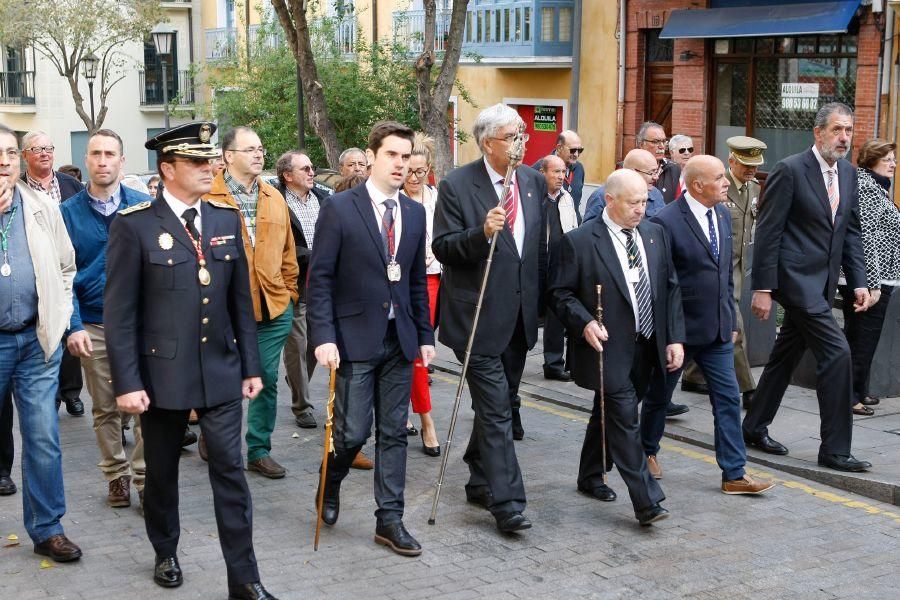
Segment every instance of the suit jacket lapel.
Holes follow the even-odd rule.
[[[851,179],[851,172],[854,168],[843,160],[839,160],[837,164],[838,168],[839,192],[839,205],[835,216],[834,223],[837,224],[844,214],[849,212],[848,209],[849,203],[853,193],[853,189],[850,185]]]
[[[489,176],[483,162],[479,165],[478,174],[473,183],[477,189],[476,194],[486,213],[497,206],[499,203],[494,185]],[[516,246],[514,238],[508,227],[504,227],[499,234],[499,239],[505,241],[513,252],[518,256],[518,250]]]
[[[807,152],[807,171],[806,176],[816,196],[819,200],[825,212],[826,218],[831,222],[831,209],[820,165],[811,149]]]
[[[720,204],[715,207],[714,212],[717,218],[719,238],[719,251],[718,264],[720,271],[724,269],[727,271],[732,260],[732,256],[733,250],[727,252],[723,252],[723,245],[725,225],[725,219],[731,220],[731,215],[729,211]]]
[[[412,237],[419,223],[413,221],[412,212],[410,209],[410,203],[416,202],[401,193],[399,197],[399,206],[401,217],[402,229],[399,244],[396,250],[396,259],[399,264],[403,262],[407,256],[415,256],[415,245]]]
[[[664,242],[648,230],[643,220],[637,227],[640,234],[647,260],[647,276],[650,283],[652,296],[655,300],[657,296],[657,274],[659,270],[659,264],[660,260],[659,251],[659,244]]]
[[[604,264],[606,268],[611,274],[616,285],[628,304],[631,305],[631,298],[627,282],[612,239],[611,238],[611,233],[601,218],[595,220],[594,227],[594,243],[597,251],[596,254]]]
[[[166,231],[172,235],[174,239],[180,243],[192,253],[196,252],[195,248],[188,236],[180,217],[175,214],[164,199],[160,199],[152,202],[157,215],[161,221],[160,225]],[[198,209],[202,211],[203,207],[199,206]],[[204,203],[200,201],[201,205]]]
[[[362,221],[386,266],[387,258],[384,249],[379,226],[375,218],[372,206],[372,201],[364,184],[363,184],[354,189],[355,194],[353,201]]]
[[[709,241],[704,233],[700,228],[699,224],[688,204],[686,199],[683,195],[678,201],[682,214],[688,226],[701,244],[705,247],[710,258],[714,261],[716,260]],[[721,233],[721,226],[719,230]]]

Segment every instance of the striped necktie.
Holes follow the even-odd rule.
[[[642,257],[631,229],[621,229],[626,238],[626,250],[629,261],[629,269],[637,268],[639,274],[638,281],[633,284],[637,301],[638,309],[639,331],[646,339],[652,337],[654,331],[652,297],[648,277],[643,265]]]
[[[517,215],[517,204],[515,192],[515,182],[513,181],[510,185],[508,192],[504,200],[503,207],[506,214],[506,222],[511,232],[514,231],[514,227]],[[501,186],[503,186],[504,180],[500,179],[497,183]]]
[[[827,187],[827,193],[831,211],[832,221],[834,223],[840,199],[836,178],[836,169],[826,169]]]

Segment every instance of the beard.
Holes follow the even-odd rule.
[[[836,162],[837,160],[845,158],[849,151],[849,147],[844,149],[840,149],[837,144],[829,144],[825,143],[820,151],[821,156],[828,162]]]

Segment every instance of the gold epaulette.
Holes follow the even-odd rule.
[[[122,210],[117,213],[120,215],[125,215],[142,210],[149,208],[151,205],[151,201],[145,201]]]
[[[234,206],[225,202],[217,200],[210,199],[206,201],[209,204],[216,207],[235,210],[239,210],[237,206]]]

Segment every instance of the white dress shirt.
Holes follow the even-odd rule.
[[[712,210],[712,222],[715,229],[718,247],[721,248],[721,236],[717,220],[717,215],[715,210],[705,206],[691,196],[689,192],[685,192],[685,198],[689,208],[699,225],[701,230],[706,238],[707,242],[711,242],[709,231],[709,221],[706,215],[708,211]]]
[[[635,321],[635,331],[640,331],[638,307],[634,282],[630,281],[628,276],[630,272],[628,254],[626,250],[627,239],[621,226],[617,224],[608,216],[606,208],[603,209],[602,218],[608,230],[626,281]],[[641,256],[641,261],[649,283],[650,274],[646,254],[640,233],[635,227],[632,232]]]
[[[394,256],[396,255],[400,242],[402,227],[402,221],[399,198],[399,190],[395,190],[393,194],[389,196],[384,194],[376,188],[372,182],[370,177],[365,184],[372,204],[377,226],[380,232],[382,229],[383,217],[385,213],[386,209],[384,202],[389,198],[393,199],[396,203],[393,210],[394,222],[393,226]],[[394,318],[394,307],[392,302],[387,316],[389,320]],[[394,257],[388,256],[388,262]]]
[[[521,191],[518,185],[515,171],[511,181],[511,189],[515,186],[516,190],[515,197],[517,201],[516,218],[512,232],[517,250],[521,258],[524,243],[525,229],[525,221],[522,208]],[[485,157],[483,160],[489,177],[494,185],[495,192],[499,201],[503,200],[503,181],[505,178],[505,174],[499,174],[492,168]]]
[[[827,171],[833,171],[833,178],[838,204],[840,203],[840,191],[838,171],[838,166],[836,161],[833,167],[828,165],[828,164],[821,155],[817,147],[813,144],[812,151],[820,167],[825,188],[827,194],[828,184],[828,178]]]
[[[184,226],[186,222],[182,216],[185,211],[192,208],[196,209],[197,215],[194,220],[194,225],[199,233],[202,235],[202,224],[200,199],[192,206],[185,204],[169,192],[165,187],[163,190],[163,198],[171,209],[179,219]]]

